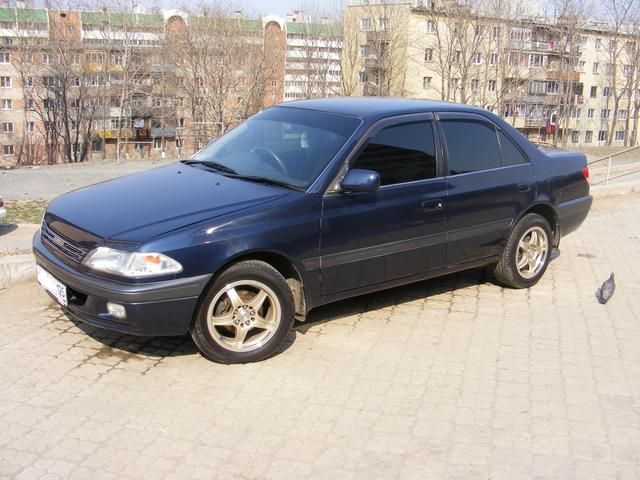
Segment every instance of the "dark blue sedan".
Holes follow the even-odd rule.
[[[545,272],[554,246],[584,221],[591,204],[585,156],[578,154],[537,148],[504,121],[487,111],[462,105],[417,100],[344,98],[292,102],[262,111],[205,148],[189,160],[70,192],[54,200],[47,209],[40,232],[34,239],[39,282],[75,319],[105,328],[136,335],[182,335],[189,332],[204,357],[226,363],[258,361],[276,352],[296,319],[303,320],[312,308],[337,300],[474,267],[493,265],[496,279],[512,288],[531,288]]]

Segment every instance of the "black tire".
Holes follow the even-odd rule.
[[[295,314],[293,295],[284,278],[276,269],[261,261],[251,260],[238,263],[230,267],[217,277],[203,295],[191,330],[191,336],[202,356],[214,362],[229,364],[254,362],[262,360],[274,354],[285,340],[294,322]],[[271,323],[276,324],[275,317],[279,317],[276,326],[270,329],[262,329],[252,323],[254,315],[264,321],[264,312],[275,319]],[[243,349],[245,344],[233,344],[240,328],[246,330],[248,342],[258,341],[258,345],[248,346],[246,350],[234,351],[230,349]],[[261,291],[265,293],[266,298],[259,308],[253,311],[250,305],[258,296]],[[234,309],[232,297],[248,304]],[[238,296],[229,294],[230,286],[237,284]],[[230,322],[222,325],[213,325],[215,317]],[[262,334],[268,334],[265,340],[260,340]],[[245,328],[244,320],[248,321]]]
[[[533,213],[528,213],[515,225],[510,234],[506,246],[499,261],[495,267],[494,274],[497,280],[506,286],[517,289],[528,288],[536,284],[544,274],[546,270],[551,256],[552,242],[551,229],[546,219],[540,215]],[[546,257],[536,273],[532,277],[528,278],[522,275],[517,266],[518,247],[520,242],[530,229],[537,227],[543,231],[546,236],[546,244],[547,246]]]

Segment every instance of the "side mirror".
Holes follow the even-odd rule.
[[[340,184],[341,190],[344,192],[356,193],[363,192],[374,192],[378,190],[380,186],[380,177],[379,173],[371,170],[354,169],[349,171]]]

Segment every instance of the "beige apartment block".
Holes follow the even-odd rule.
[[[503,8],[499,13],[487,2],[482,10],[475,10],[466,3],[447,0],[434,0],[430,2],[355,2],[346,8],[342,68],[344,93],[350,95],[394,95],[466,103],[481,107],[500,115],[533,140],[559,143],[567,146],[632,145],[638,143],[638,118],[640,99],[638,64],[640,39],[636,31],[634,36],[627,27],[617,29],[603,22],[574,18],[546,18],[533,6],[502,2]]]

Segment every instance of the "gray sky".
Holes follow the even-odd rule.
[[[197,0],[193,1],[187,0],[152,0],[134,0],[134,3],[141,3],[146,6],[159,4],[164,8],[178,8],[182,5],[188,4],[193,6],[203,4],[212,3],[216,3],[224,5],[232,5],[232,8],[241,10],[249,16],[259,15],[267,15],[271,14],[280,16],[284,16],[288,13],[294,10],[301,9],[310,13],[325,10],[332,12],[339,9],[344,0],[216,0]]]

